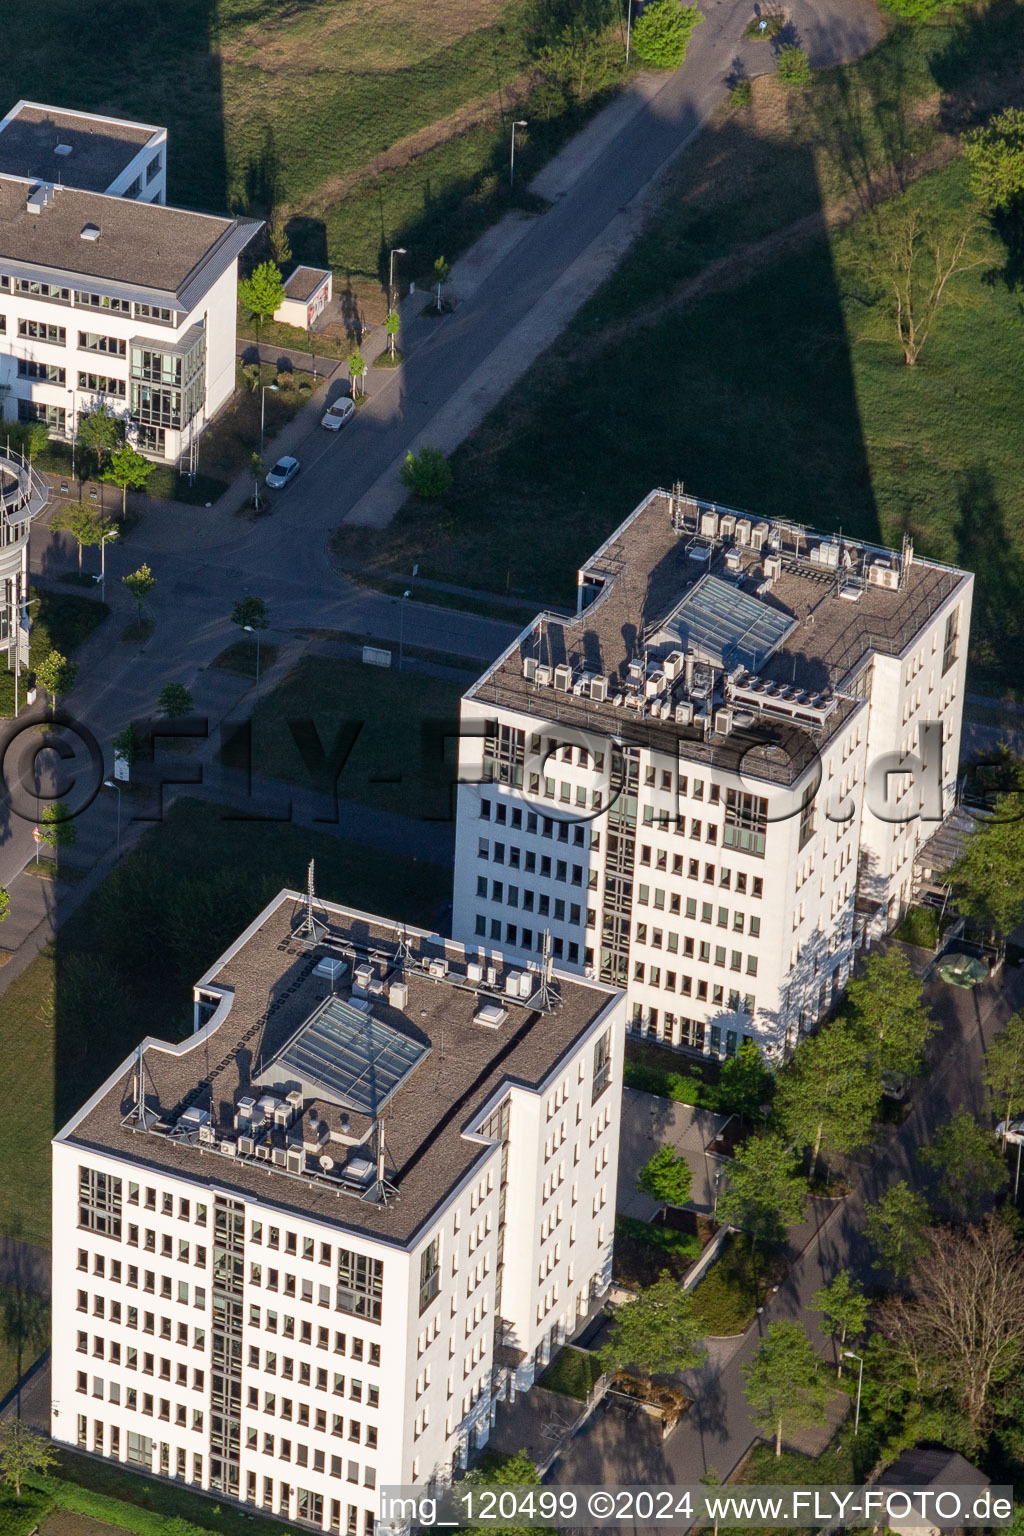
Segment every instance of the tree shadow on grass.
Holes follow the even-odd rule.
[[[1024,654],[1024,625],[1021,608],[1021,594],[1024,590],[1024,560],[1007,532],[1004,514],[995,494],[993,477],[987,466],[981,463],[970,466],[957,478],[959,517],[954,529],[960,563],[976,574],[972,628],[972,655],[978,667],[1005,675],[1006,657]]]

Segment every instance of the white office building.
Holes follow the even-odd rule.
[[[235,390],[237,258],[261,226],[258,221],[217,217],[166,206],[166,129],[20,102],[0,122],[0,434],[3,420],[44,421],[55,436],[73,440],[80,417],[102,403],[126,419],[130,440],[149,457],[195,468],[198,435]]]
[[[546,967],[510,964],[507,957],[283,891],[195,986],[196,1032],[181,1045],[147,1039],[58,1134],[53,1145],[52,1432],[57,1439],[166,1478],[179,1479],[321,1530],[372,1536],[379,1486],[444,1481],[489,1434],[497,1395],[527,1384],[610,1283],[625,1007],[621,991]]]
[[[893,924],[912,895],[914,853],[954,806],[973,578],[966,572],[916,556],[908,539],[899,553],[785,522],[759,519],[688,497],[678,490],[650,494],[579,572],[576,616],[542,614],[468,691],[462,703],[453,933],[464,941],[499,943],[511,958],[535,957],[543,930],[550,929],[557,963],[627,990],[629,1028],[670,1044],[723,1057],[749,1036],[776,1060],[829,1008],[848,976],[856,946]]]

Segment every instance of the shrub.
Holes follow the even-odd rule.
[[[783,82],[789,85],[809,84],[811,80],[811,71],[806,50],[791,44],[781,48],[778,55],[778,75]]]
[[[752,99],[752,82],[748,79],[739,79],[731,88],[729,94],[729,103],[732,108],[737,109],[748,106]]]
[[[885,9],[896,16],[913,21],[926,21],[943,11],[953,9],[955,5],[965,3],[965,0],[881,0]]]
[[[695,1261],[701,1254],[701,1243],[697,1237],[660,1224],[652,1223],[626,1216],[617,1216],[614,1228],[618,1236],[649,1245],[667,1254],[679,1257],[687,1261]]]
[[[634,30],[634,52],[641,62],[653,67],[664,68],[676,68],[684,61],[691,34],[704,17],[694,5],[680,6],[677,0],[653,0],[646,7]]]
[[[434,499],[442,496],[451,488],[453,477],[451,469],[440,449],[425,446],[417,456],[409,451],[400,471],[401,482],[421,499]]]

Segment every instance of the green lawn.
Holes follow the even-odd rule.
[[[540,1379],[538,1385],[550,1391],[586,1401],[602,1372],[599,1358],[590,1351],[567,1345],[557,1354]]]
[[[55,944],[35,959],[4,993],[0,1007],[0,1059],[20,1090],[0,1125],[0,1229],[49,1245],[50,1137],[145,1034],[180,1039],[191,1030],[193,982],[282,885],[304,888],[308,858],[316,855],[318,888],[324,896],[428,926],[435,924],[450,887],[446,870],[415,859],[378,855],[375,850],[286,824],[224,820],[219,807],[181,800],[60,930]]]
[[[456,739],[460,686],[443,679],[342,660],[307,657],[256,707],[252,719],[253,765],[256,773],[308,786],[313,781],[287,722],[312,719],[328,754],[343,723],[359,728],[351,752],[338,778],[338,795],[381,809],[434,818],[447,816],[454,782]],[[329,783],[317,786],[330,793]]]
[[[755,82],[752,107],[726,113],[687,151],[670,181],[661,215],[567,333],[454,457],[455,488],[440,504],[407,506],[384,535],[346,528],[335,537],[338,554],[386,570],[419,561],[423,575],[563,602],[571,600],[578,565],[652,486],[681,478],[696,492],[730,504],[897,544],[906,529],[921,553],[964,563],[978,573],[972,657],[975,678],[1012,687],[1011,658],[1024,644],[1019,594],[1024,581],[1024,485],[1018,472],[1024,441],[1024,325],[1019,298],[1000,277],[1006,250],[984,226],[973,243],[981,264],[953,281],[954,305],[942,313],[915,369],[906,367],[861,271],[866,221],[832,230],[796,248],[758,254],[714,292],[672,303],[698,273],[797,220],[817,218],[823,200],[876,185],[881,169],[939,143],[941,115],[968,111],[972,85],[1000,59],[1006,72],[1024,65],[1024,4],[1004,2],[921,29],[898,27],[869,59],[823,76],[809,89],[784,92],[774,80]],[[964,167],[956,161],[921,178],[909,195],[952,228],[968,201]]]
[[[696,1312],[704,1332],[709,1335],[726,1336],[743,1332],[755,1316],[755,1278],[760,1304],[764,1301],[769,1285],[779,1266],[762,1253],[757,1254],[756,1272],[751,1260],[749,1237],[735,1232],[727,1237],[720,1255],[693,1293]]]
[[[0,1286],[0,1400],[15,1385],[19,1377],[19,1352],[17,1342],[19,1331],[22,1339],[20,1358],[21,1374],[31,1366],[49,1342],[49,1301],[25,1289],[6,1284]]]

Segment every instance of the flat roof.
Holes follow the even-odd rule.
[[[546,722],[593,731],[773,783],[793,784],[860,704],[843,689],[872,653],[899,656],[947,599],[974,579],[961,569],[778,520],[761,519],[701,500],[656,489],[639,505],[580,570],[580,582],[588,604],[574,617],[542,613],[466,693],[466,699],[526,713]],[[704,687],[708,724],[678,719],[674,710],[684,691],[684,675],[658,681],[658,716],[643,695],[644,654],[673,648],[719,653],[714,690]],[[747,697],[727,733],[715,727],[734,682]],[[533,666],[570,669],[567,689],[538,681]],[[605,680],[606,697],[596,698],[589,683],[593,676]]]
[[[84,287],[90,282],[119,284],[174,296],[185,287],[187,280],[221,244],[226,247],[234,234],[244,235],[240,249],[259,227],[258,221],[236,220],[64,187],[55,187],[49,201],[37,212],[29,212],[27,204],[34,182],[0,176],[0,270],[26,269],[43,280],[82,279]],[[81,233],[88,224],[100,230],[97,239],[84,239]]]
[[[129,1058],[60,1134],[59,1140],[124,1158],[135,1165],[209,1184],[387,1242],[408,1244],[489,1149],[463,1134],[506,1083],[537,1089],[621,994],[606,985],[555,973],[558,1002],[548,1010],[528,998],[505,1001],[505,978],[524,969],[492,953],[495,987],[470,985],[467,968],[481,953],[432,934],[325,902],[317,912],[326,927],[314,944],[299,935],[306,898],[284,890],[199,982],[201,991],[223,989],[231,998],[208,1027],[179,1045],[153,1040],[143,1045],[146,1122],[164,1129],[144,1129],[132,1117],[136,1056]],[[385,1128],[385,1175],[398,1193],[385,1205],[344,1189],[339,1174],[344,1158],[374,1159],[377,1141],[372,1117],[340,1109],[330,1098],[302,1096],[301,1121],[286,1132],[274,1130],[277,1163],[241,1154],[229,1156],[192,1134],[168,1135],[189,1109],[211,1112],[216,1139],[233,1138],[235,1107],[267,1090],[257,1082],[278,1076],[264,1068],[280,1057],[315,1010],[331,995],[352,1005],[353,960],[373,967],[369,1009],[381,1028],[430,1050],[396,1087],[378,1124]],[[286,1147],[300,1138],[316,1151],[305,1156],[307,1173],[288,1172]],[[476,1022],[482,993],[506,1012],[498,1025]],[[316,974],[321,961],[346,956],[347,975]],[[403,1002],[381,983],[399,977],[407,986]],[[448,963],[448,980],[427,972],[444,961]],[[321,1154],[339,1166],[320,1174]],[[289,1069],[274,1092],[280,1094],[295,1074]]]
[[[21,100],[0,124],[0,174],[65,183],[85,191],[105,192],[147,143],[163,132],[161,128],[93,114],[65,110]],[[58,153],[58,145],[71,153]]]
[[[284,285],[285,297],[298,301],[308,300],[331,274],[329,269],[318,269],[308,266],[299,266],[289,277]]]

